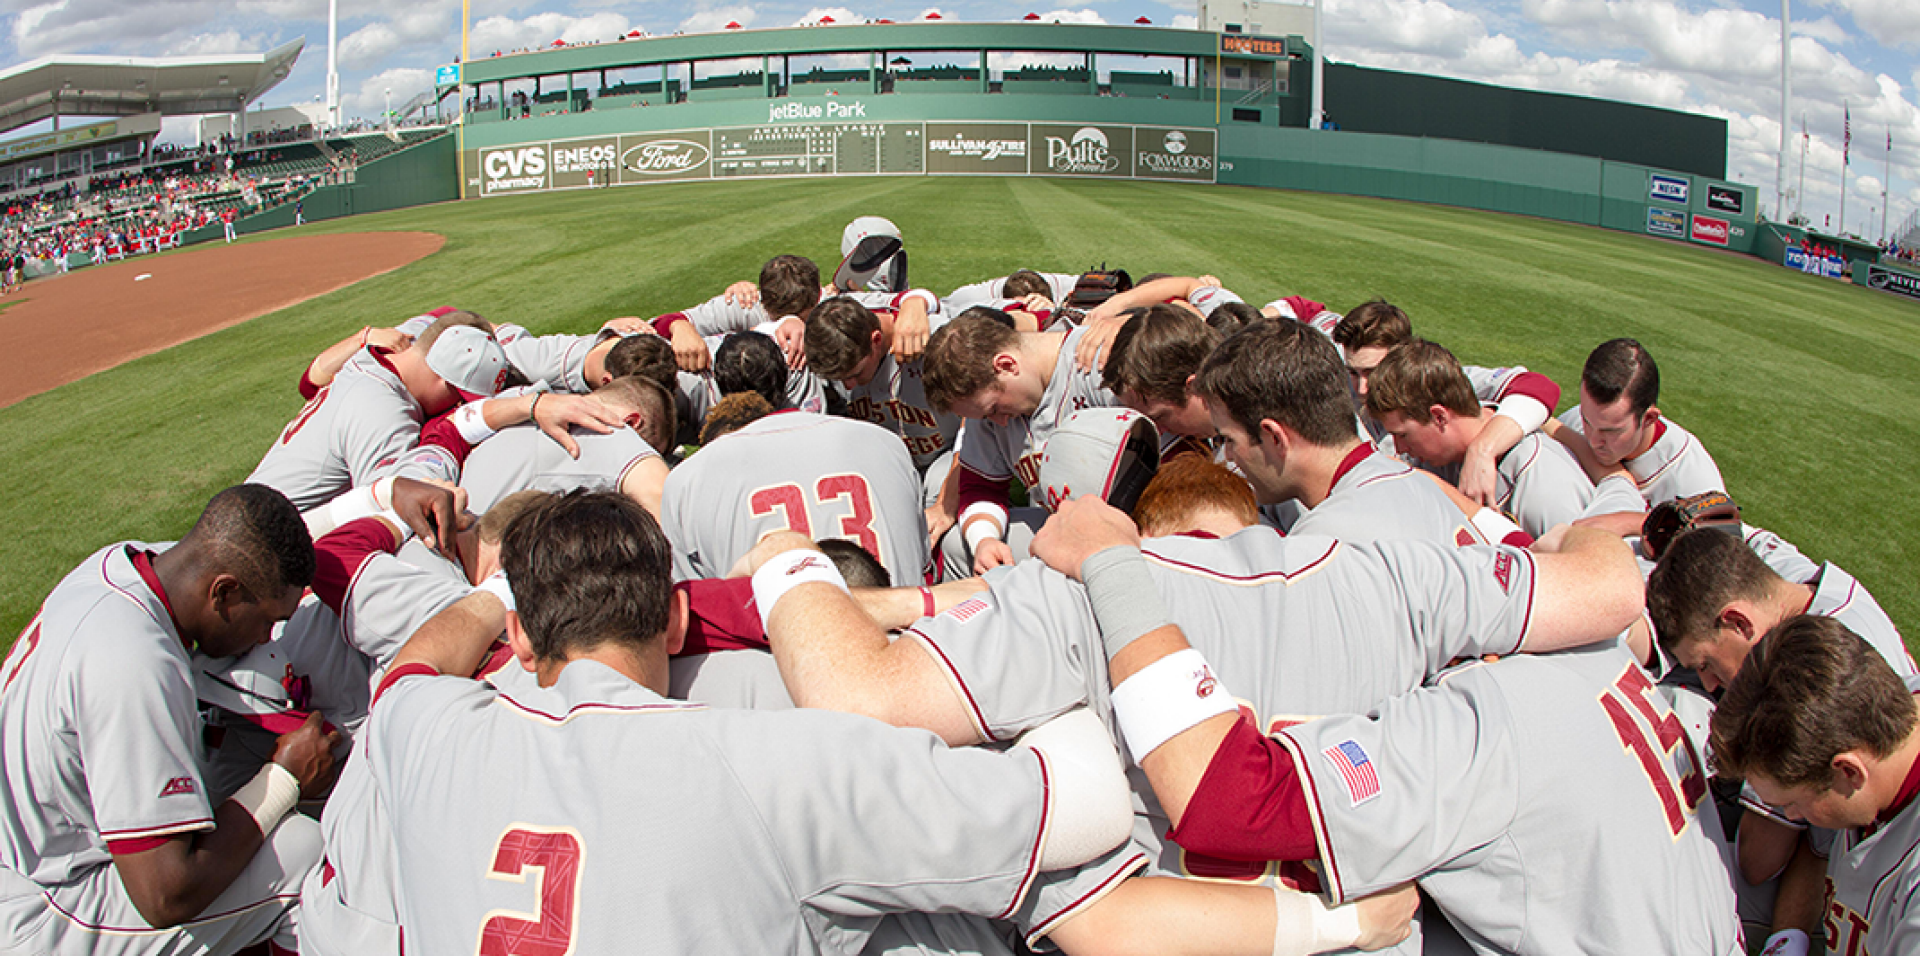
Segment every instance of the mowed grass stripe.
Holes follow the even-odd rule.
[[[1445,343],[1469,364],[1524,364],[1555,377],[1575,402],[1579,369],[1592,345],[1619,334],[1640,337],[1662,363],[1663,409],[1707,443],[1752,522],[1779,531],[1817,559],[1838,562],[1865,582],[1902,626],[1920,620],[1914,511],[1901,505],[1920,457],[1920,332],[1915,304],[1701,248],[1566,224],[1417,204],[1270,190],[1129,182],[935,177],[681,184],[456,203],[309,225],[306,231],[427,230],[447,236],[443,251],[398,271],[159,353],[0,410],[0,477],[12,492],[0,510],[10,532],[0,543],[0,635],[18,633],[52,585],[86,554],[113,540],[177,538],[212,492],[243,478],[301,403],[292,386],[311,355],[353,330],[452,303],[541,332],[587,331],[613,315],[652,315],[700,302],[783,251],[806,254],[830,271],[844,224],[857,215],[887,215],[905,228],[915,282],[939,291],[1021,267],[1074,272],[1102,262],[1134,272],[1214,273],[1256,305],[1285,294],[1304,294],[1342,310],[1377,295],[1408,308],[1418,333]]]

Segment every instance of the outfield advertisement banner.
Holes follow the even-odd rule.
[[[1745,191],[1733,186],[1709,184],[1707,188],[1707,204],[1710,209],[1734,216],[1742,216],[1744,212]]]
[[[1030,124],[1029,142],[1030,172],[1034,174],[1072,176],[1132,177],[1134,168],[1132,162],[1133,128],[1120,126],[1085,126]]]
[[[1920,275],[1886,268],[1877,264],[1863,263],[1866,267],[1866,285],[1871,288],[1883,290],[1918,300],[1920,300]]]
[[[772,125],[655,132],[522,144],[468,151],[465,195],[470,198],[547,190],[735,177],[940,174],[1065,176],[1215,182],[1218,170],[1218,132],[1210,129],[1115,125],[1036,124],[1005,122],[813,122],[810,111]]]
[[[1690,181],[1685,178],[1650,174],[1649,183],[1649,199],[1661,200],[1683,205],[1688,202],[1690,190]]]
[[[1029,174],[1029,148],[1028,131],[1025,123],[951,123],[929,122],[925,124],[925,168],[928,173],[991,174]]]
[[[1687,225],[1686,214],[1656,207],[1648,207],[1647,212],[1647,232],[1651,234],[1685,239]]]
[[[1690,237],[1693,241],[1725,247],[1729,244],[1731,224],[1725,219],[1694,214],[1691,219]]]

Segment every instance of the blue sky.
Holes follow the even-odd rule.
[[[1730,177],[1761,186],[1764,206],[1771,207],[1779,129],[1779,4],[1740,0],[1326,0],[1325,54],[1342,61],[1697,111],[1728,119]],[[1853,230],[1876,237],[1884,175],[1888,129],[1894,138],[1890,220],[1896,224],[1920,204],[1920,0],[1795,0],[1793,136],[1787,184],[1799,178],[1799,114],[1807,116],[1806,193],[1800,204],[1818,222],[1839,210],[1842,102],[1851,106],[1854,133],[1846,215]],[[327,0],[0,0],[0,60],[10,65],[53,53],[152,55],[260,51],[304,35],[307,49],[289,80],[267,97],[268,106],[312,100],[324,91]],[[755,28],[788,26],[831,13],[837,19],[913,19],[931,8],[921,3],[838,1],[849,6],[739,0],[473,0],[474,52],[611,36],[638,28],[656,33],[713,29],[733,19]],[[389,88],[398,104],[430,84],[433,67],[458,55],[461,9],[451,0],[430,4],[340,0],[342,105],[349,116],[377,116]],[[1141,14],[1162,25],[1190,25],[1194,6],[1153,0],[1098,0],[1061,7],[1006,0],[942,1],[938,10],[961,20],[1014,20],[1031,11],[1050,18],[1127,24]]]

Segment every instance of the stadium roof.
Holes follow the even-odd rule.
[[[265,53],[186,57],[119,57],[76,55],[45,57],[0,72],[0,134],[55,115],[66,116],[116,117],[156,112],[167,115],[237,112],[286,79],[304,46],[304,37]]]

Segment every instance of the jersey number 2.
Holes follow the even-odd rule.
[[[1662,805],[1669,827],[1676,838],[1683,832],[1705,793],[1705,784],[1700,768],[1700,761],[1678,718],[1670,712],[1661,717],[1651,701],[1654,688],[1640,668],[1629,666],[1616,684],[1598,697],[1624,747],[1636,755]],[[1634,719],[1631,712],[1636,712],[1655,733],[1651,740],[1642,724]],[[1678,756],[1683,765],[1676,774],[1674,759],[1676,747],[1682,751]]]
[[[844,498],[848,502],[846,512],[838,516],[838,529],[828,536],[850,538],[877,558],[881,553],[877,535],[872,528],[875,512],[872,496],[865,478],[857,474],[836,474],[819,478],[813,489],[813,502],[819,506]],[[807,497],[798,483],[788,483],[758,488],[749,498],[752,517],[758,518],[771,515],[777,510],[781,513],[788,529],[810,538],[815,537],[810,521]]]
[[[502,910],[488,912],[480,932],[477,949],[478,956],[567,956],[574,951],[574,932],[578,915],[578,887],[583,850],[579,835],[572,830],[535,828],[522,825],[505,831],[496,845],[488,878],[518,883],[526,883],[529,868],[540,871],[537,887],[537,909],[532,915]]]

